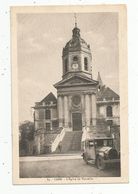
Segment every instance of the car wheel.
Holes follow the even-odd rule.
[[[97,168],[101,170],[105,169],[105,163],[103,157],[99,156],[98,156],[96,161],[97,167]]]

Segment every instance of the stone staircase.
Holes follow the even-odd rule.
[[[72,151],[80,151],[81,149],[81,141],[82,135],[82,131],[76,131],[71,133],[73,133],[72,143],[70,149]]]
[[[82,131],[74,131],[68,132],[69,131],[65,132],[65,135],[62,141],[61,146],[61,151],[60,153],[63,153],[76,152],[81,150],[81,145]],[[57,149],[58,154],[59,152]]]

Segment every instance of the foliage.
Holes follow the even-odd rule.
[[[23,155],[20,153],[24,153],[22,154],[24,155],[28,154],[29,150],[28,149],[29,142],[33,141],[34,137],[34,123],[30,121],[24,121],[24,122],[20,124],[19,129],[20,138],[19,136],[20,141],[19,144],[20,155]]]

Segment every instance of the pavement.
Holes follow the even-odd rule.
[[[95,165],[87,165],[83,160],[79,152],[74,154],[59,154],[45,155],[37,157],[36,156],[28,157],[20,157],[20,177],[23,178],[44,178],[55,177],[53,178],[60,177],[119,177],[120,175],[120,171],[119,167],[115,166],[108,167],[107,169],[103,170],[101,170],[97,169]]]
[[[69,160],[78,159],[82,159],[81,154],[79,153],[71,153],[67,154],[54,154],[40,155],[39,157],[33,156],[24,157],[20,157],[19,161],[22,162],[27,162],[31,161],[29,162],[33,161],[31,162],[35,161],[37,162],[38,161],[43,161],[54,160],[52,161],[57,160]]]

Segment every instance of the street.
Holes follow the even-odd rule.
[[[74,155],[69,154],[67,155],[52,155],[48,156],[30,157],[21,157],[20,160],[20,177],[23,178],[35,178],[54,177],[118,177],[120,176],[120,172],[119,168],[115,167],[111,167],[104,170],[101,170],[97,169],[95,165],[87,165],[82,159],[79,153]]]

